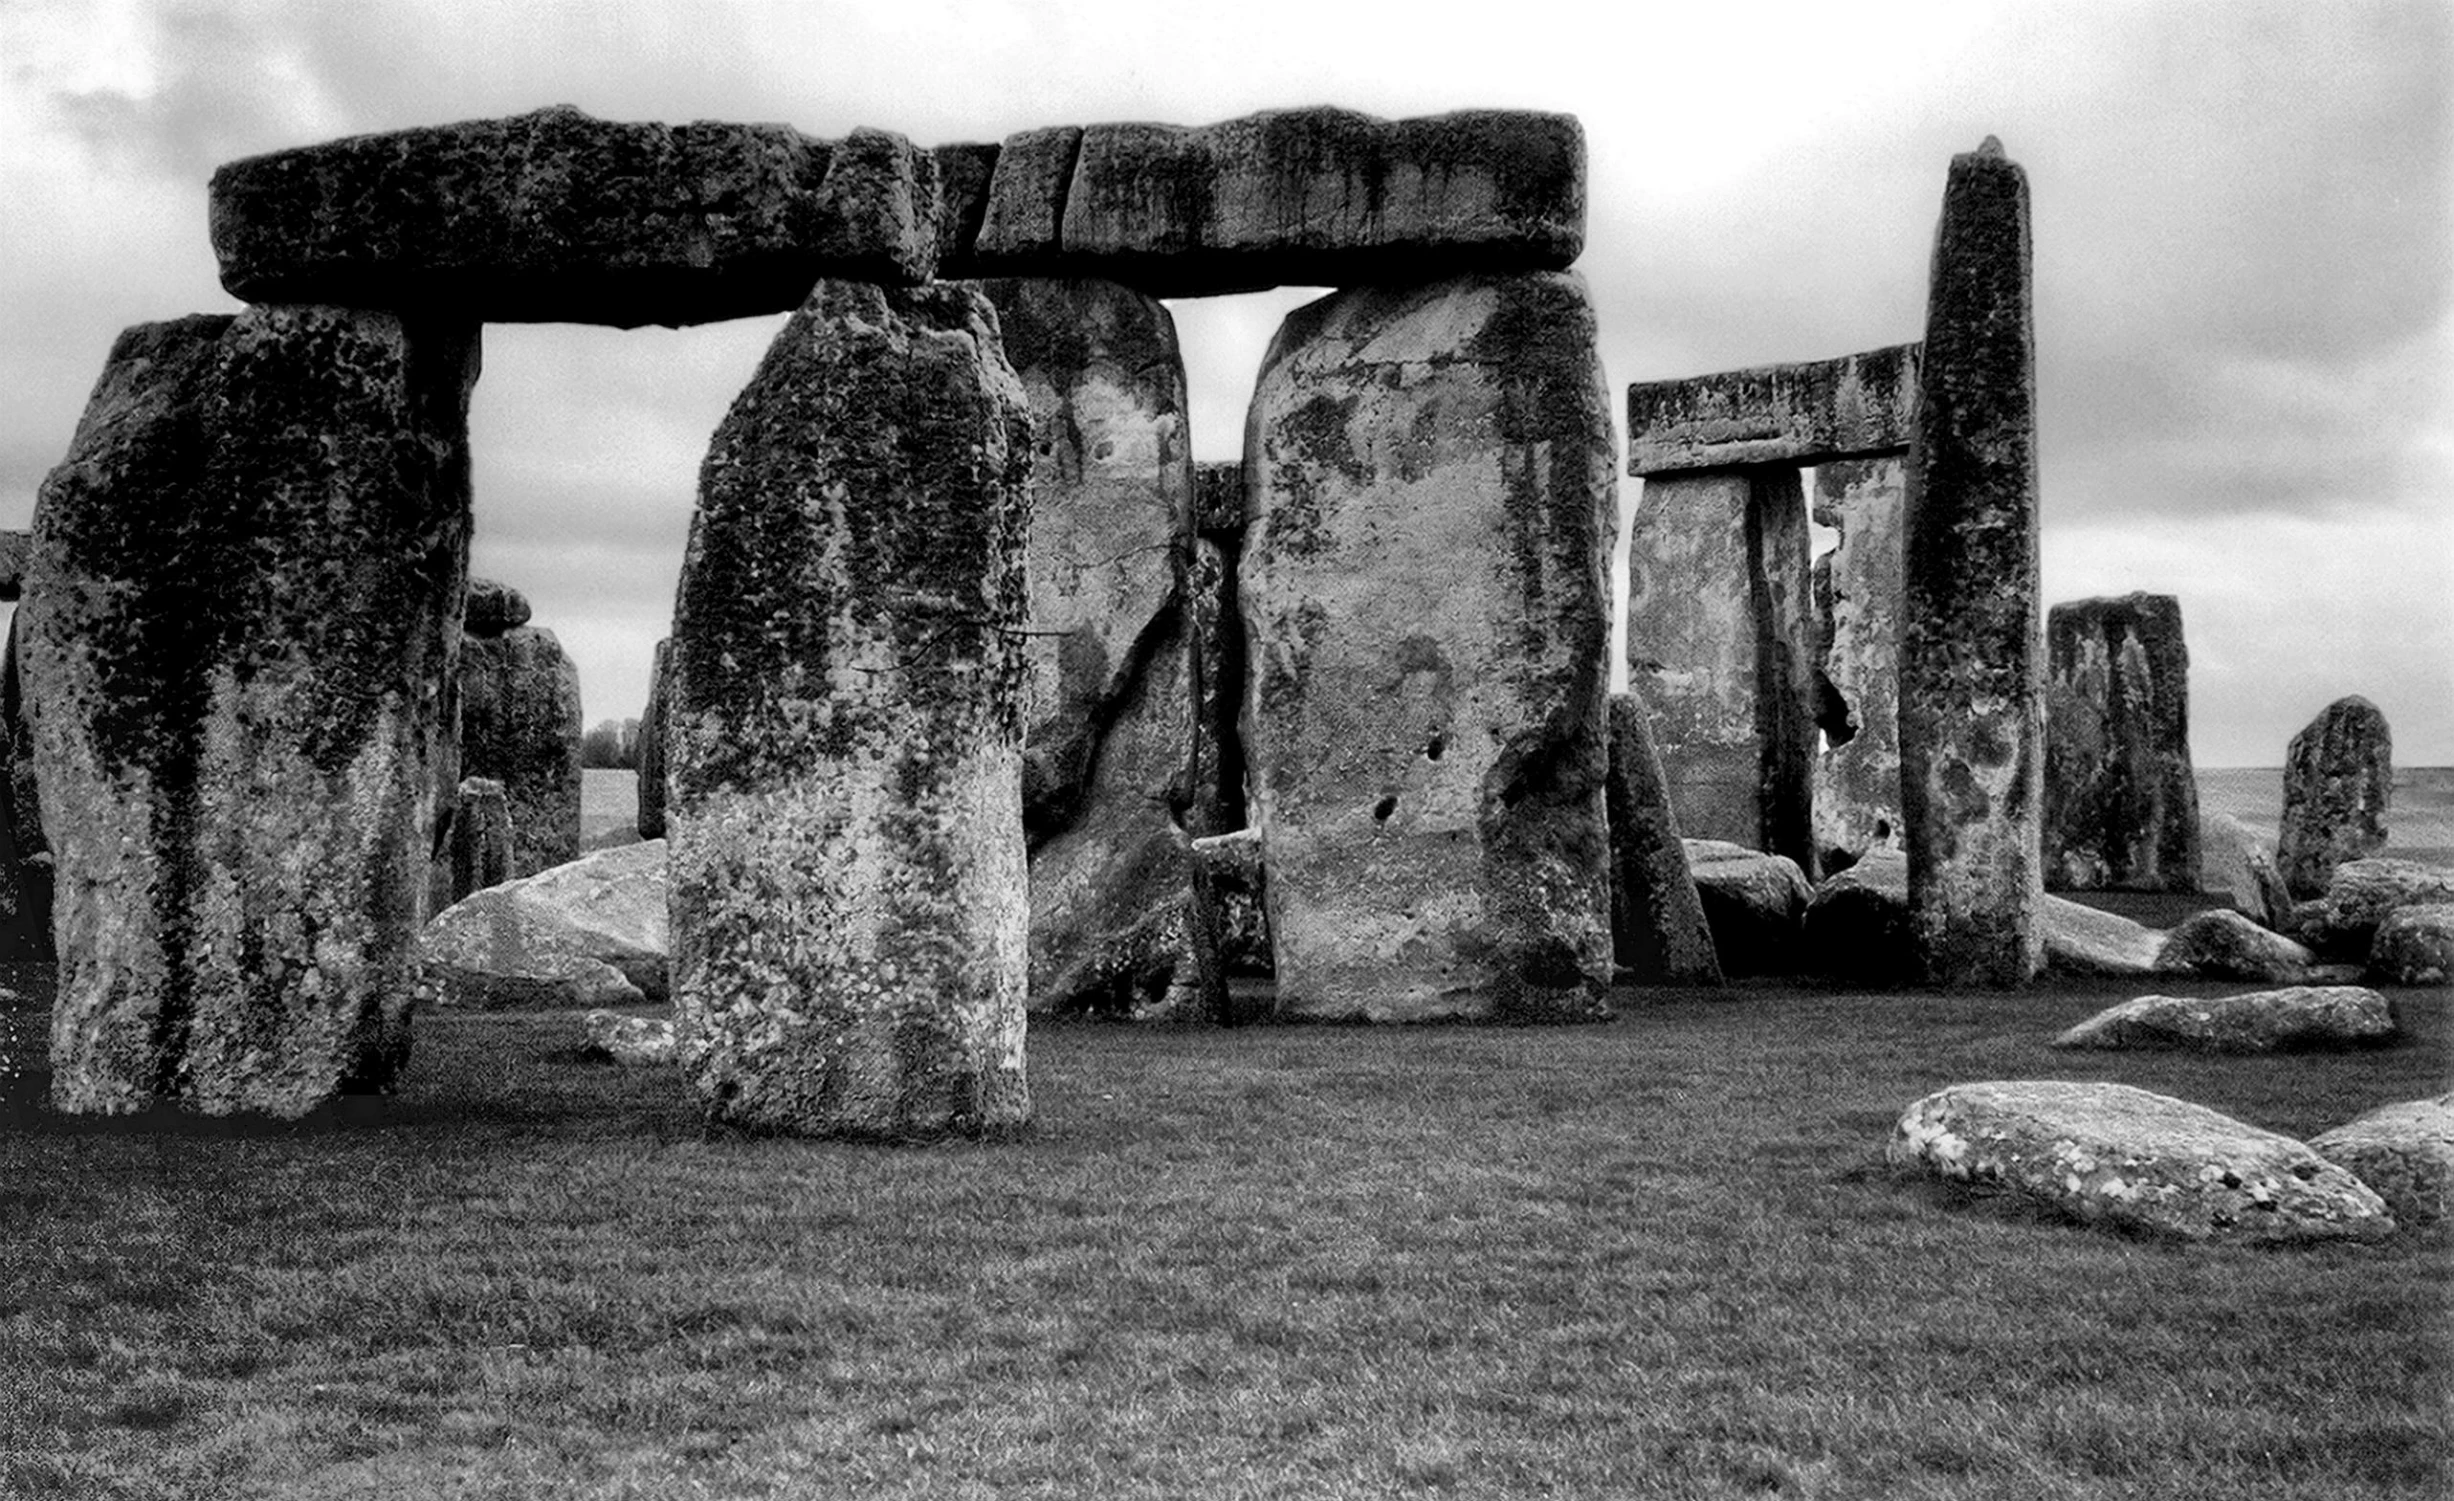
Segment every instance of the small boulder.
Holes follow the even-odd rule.
[[[2374,1241],[2392,1233],[2396,1225],[2380,1196],[2351,1174],[2298,1142],[2180,1100],[2112,1082],[2010,1081],[1955,1085],[1919,1100],[1902,1115],[1886,1148],[1887,1160],[1979,1187],[2006,1190],[2088,1222],[2195,1241],[2216,1239],[2277,1245],[2336,1240]]]
[[[1795,861],[1719,840],[1686,839],[1681,842],[1723,973],[1734,976],[1796,973],[1801,962],[1803,919],[1814,892]]]
[[[519,589],[490,579],[470,578],[463,608],[463,631],[470,636],[489,640],[527,624],[532,616],[531,603]]]
[[[437,1005],[478,1009],[563,1008],[638,1004],[667,995],[666,843],[657,839],[605,849],[529,877],[478,891],[439,914],[419,936],[417,958]]]
[[[589,1049],[609,1056],[614,1062],[631,1067],[669,1066],[675,1057],[675,1029],[671,1019],[631,1016],[600,1009],[591,1011],[582,1019]]]
[[[2274,861],[2272,843],[2233,814],[2204,814],[2200,827],[2199,889],[2205,893],[2224,896],[2235,910],[2271,928],[2281,929],[2291,910],[2292,900]]]
[[[2384,1200],[2400,1225],[2408,1229],[2454,1220],[2454,1092],[2437,1097],[2386,1105],[2311,1139],[2308,1146],[2325,1160],[2355,1175]]]
[[[1261,978],[1272,973],[1272,957],[1265,903],[1265,875],[1258,829],[1247,828],[1191,841],[1193,869],[1203,899],[1214,912],[1212,932],[1225,974]]]
[[[2367,976],[2375,983],[2398,985],[2444,985],[2454,978],[2454,903],[2434,903],[2397,908],[2378,927],[2368,957]]]
[[[2210,909],[2192,915],[2167,932],[2157,958],[2158,972],[2195,975],[2210,978],[2288,982],[2305,979],[2317,957],[2306,947],[2230,909]]]
[[[2368,955],[2378,930],[2393,912],[2406,907],[2454,903],[2454,870],[2403,859],[2378,858],[2348,861],[2337,867],[2322,899],[2297,905],[2291,919],[2294,935],[2318,952],[2356,960]]]
[[[2298,986],[2222,997],[2143,996],[2111,1007],[2065,1031],[2053,1041],[2056,1048],[2127,1049],[2171,1049],[2237,1054],[2375,1046],[2394,1041],[2398,1029],[2388,1001],[2377,992],[2360,986]]]
[[[1912,983],[1917,976],[1913,940],[1908,920],[1906,855],[1897,849],[1873,847],[1853,865],[1817,884],[1802,921],[1807,972],[1853,983],[1881,985]]]
[[[2044,930],[2045,963],[2048,970],[2067,975],[2135,977],[2157,973],[2157,963],[2166,935],[2126,917],[2048,893],[2042,896],[2038,909],[2039,926]]]

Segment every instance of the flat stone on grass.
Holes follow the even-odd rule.
[[[2390,1005],[2380,993],[2360,986],[2298,986],[2222,997],[2142,996],[2110,1008],[2063,1032],[2053,1043],[2058,1048],[2182,1050],[2241,1054],[2376,1046],[2393,1042],[2399,1033]]]
[[[2309,1147],[2328,1161],[2354,1174],[2385,1201],[2399,1224],[2407,1229],[2443,1223],[2454,1218],[2454,1092],[2439,1097],[2388,1104],[2310,1139]]]

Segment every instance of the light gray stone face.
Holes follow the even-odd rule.
[[[1704,472],[1647,479],[1632,531],[1627,642],[1631,689],[1645,706],[1682,833],[1781,854],[1808,870],[1815,865],[1811,810],[1815,728],[1813,668],[1816,632],[1810,581],[1808,519],[1796,468],[1777,466],[1754,470]]]
[[[2279,1050],[2366,1047],[2392,1042],[2399,1030],[2386,998],[2362,986],[2303,986],[2218,997],[2141,996],[2108,1009],[2068,1029],[2054,1040],[2055,1047],[2070,1049],[2171,1049],[2233,1054],[2271,1053]]]
[[[2188,737],[2188,659],[2178,600],[2169,595],[2136,594],[2055,605],[2048,616],[2047,740],[2043,837],[2046,884],[2066,889],[2194,892],[2199,888],[2199,811]]]
[[[2391,736],[2383,714],[2365,698],[2352,696],[2337,700],[2293,737],[2287,752],[2277,862],[2288,889],[2298,900],[2322,896],[2339,864],[2372,856],[2385,846],[2392,791]]]
[[[1590,308],[1580,279],[1537,273],[1341,292],[1296,310],[1281,327],[1258,381],[1246,433],[1252,519],[1238,575],[1250,660],[1245,740],[1263,850],[1281,1010],[1301,1017],[1410,1020],[1446,1017],[1579,1018],[1597,1014],[1611,971],[1604,780],[1607,622],[1602,568],[1615,474]]]
[[[420,934],[417,947],[422,980],[438,1005],[479,1009],[622,1005],[667,999],[669,938],[666,842],[642,841],[596,852],[529,877],[481,889],[437,915]]]
[[[1824,738],[1813,768],[1812,817],[1818,854],[1860,858],[1873,849],[1903,848],[1897,704],[1902,576],[1902,513],[1905,467],[1900,457],[1829,461],[1816,468],[1815,520],[1840,532],[1837,546],[1827,555],[1831,594],[1828,637],[1820,664],[1824,691],[1818,694],[1818,720]]]
[[[1679,380],[1639,383],[1629,387],[1629,474],[1641,476],[1766,464],[1814,466],[1836,458],[1859,458],[1904,452],[1908,448],[1918,396],[1918,346],[1910,343],[1829,360],[1769,366]]]
[[[2324,898],[2295,907],[2291,932],[2309,946],[2331,956],[2355,961],[2369,953],[2379,928],[2400,908],[2454,903],[2454,869],[2403,859],[2372,858],[2346,861],[2334,869]]]
[[[667,741],[673,980],[680,1065],[714,1116],[758,1129],[879,1139],[1001,1134],[1029,1119],[1024,1053],[1028,902],[1020,797],[1030,425],[1027,397],[1003,354],[993,310],[975,290],[947,283],[905,291],[826,280],[780,334],[712,441],[677,600]]]
[[[529,875],[576,858],[580,844],[582,707],[577,669],[550,629],[521,625],[490,637],[466,638],[460,656],[458,762],[461,775],[489,778],[502,784],[511,821],[514,875]]]
[[[2160,972],[2279,983],[2304,979],[2317,959],[2306,947],[2226,907],[2196,913],[2169,929],[2156,963]]]
[[[456,664],[469,520],[465,401],[478,364],[475,328],[318,307],[279,307],[130,328],[115,346],[65,461],[43,485],[25,621],[25,665],[49,843],[57,859],[60,980],[52,1033],[54,1104],[72,1113],[126,1112],[163,1102],[206,1113],[304,1114],[343,1089],[386,1087],[406,1058],[414,940],[431,847],[447,692]]]
[[[2035,975],[2043,953],[2036,911],[2042,891],[2043,651],[2038,602],[2039,535],[2029,212],[2025,175],[1992,139],[1952,161],[1936,240],[1920,369],[1921,396],[1904,494],[1904,593],[1899,680],[1903,810],[1910,867],[1910,919],[1924,980],[1937,985],[2011,987]]]
[[[2402,1229],[2421,1229],[2454,1218],[2454,1093],[2431,1098],[2388,1104],[2312,1138],[2308,1146],[2322,1158],[2352,1174],[2380,1195]]]
[[[2225,896],[2234,910],[2270,928],[2282,929],[2292,909],[2292,900],[2275,865],[2272,842],[2231,814],[2201,812],[2198,890]]]

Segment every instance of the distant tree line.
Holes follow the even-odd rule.
[[[632,718],[619,721],[607,719],[584,733],[581,745],[581,762],[585,769],[636,769],[640,721]]]

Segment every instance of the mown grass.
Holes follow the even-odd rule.
[[[2165,1245],[2087,1231],[1883,1171],[1879,1146],[1903,1104],[1947,1082],[1996,1077],[2111,1077],[2180,1095],[2296,1135],[2450,1085],[2454,1031],[2446,992],[2403,994],[2408,1043],[2380,1053],[2245,1060],[2052,1053],[2043,1040],[2123,992],[2094,988],[1984,998],[1758,989],[1642,996],[1615,1026],[1560,1031],[1268,1029],[1183,1034],[1081,1025],[1034,1032],[1038,1129],[1020,1144],[886,1150],[707,1132],[670,1079],[583,1061],[568,1016],[422,1017],[413,1074],[399,1097],[294,1127],[75,1123],[37,1106],[39,1069],[13,1079],[0,1129],[0,1494],[41,1497],[1327,1496],[2352,1497],[2443,1495],[2454,1441],[2454,1259],[2446,1236],[2285,1252]],[[22,1059],[41,1017],[0,1013]]]

